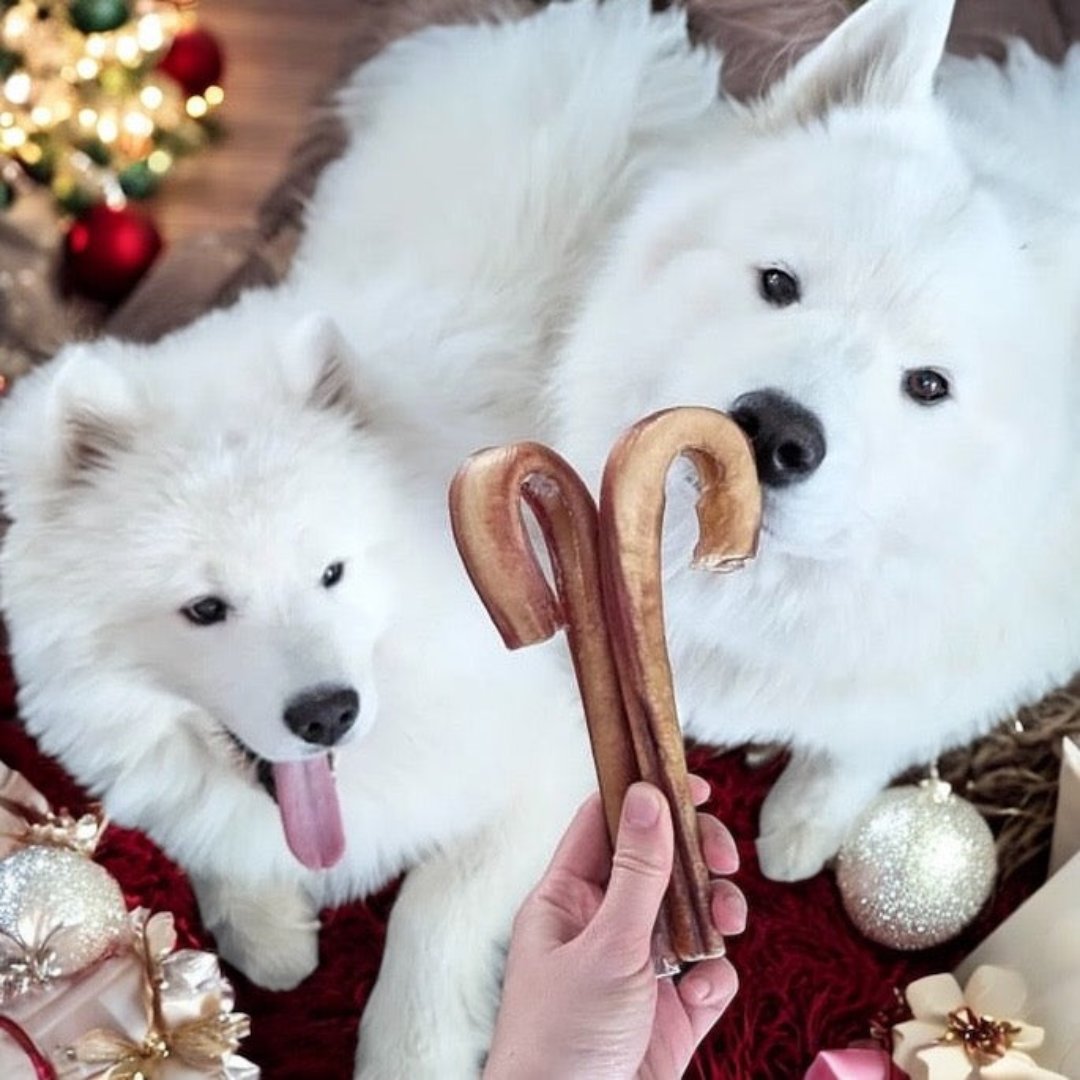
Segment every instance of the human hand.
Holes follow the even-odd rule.
[[[671,873],[674,834],[667,802],[656,788],[640,782],[629,789],[623,808],[615,854],[612,859],[599,797],[587,800],[571,823],[543,878],[525,901],[516,918],[508,956],[502,1001],[484,1080],[576,1080],[634,1078],[669,1080],[682,1076],[697,1045],[727,1007],[738,986],[731,963],[723,958],[697,963],[679,982],[655,977],[651,942],[656,918]],[[727,875],[737,869],[738,859],[732,837],[714,816],[700,814],[702,850],[711,871]],[[713,882],[712,915],[717,927],[725,936],[741,932],[746,920],[746,901],[732,882]],[[698,805],[708,796],[708,784],[692,776],[692,792]]]

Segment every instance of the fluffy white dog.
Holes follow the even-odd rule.
[[[698,402],[731,411],[752,438],[767,499],[760,557],[742,574],[711,580],[686,568],[691,547],[688,484],[673,484],[666,603],[683,719],[689,735],[716,746],[755,739],[790,743],[794,757],[763,808],[758,848],[765,873],[782,880],[811,876],[835,851],[856,812],[895,774],[976,736],[1016,706],[1067,678],[1080,664],[1078,297],[1080,293],[1080,48],[1056,69],[1016,43],[1003,71],[987,61],[940,63],[953,0],[870,0],[757,103],[714,102],[718,57],[688,50],[678,16],[650,17],[645,3],[567,4],[513,27],[426,32],[358,73],[344,105],[359,134],[351,152],[327,174],[301,258],[305,273],[332,266],[349,284],[362,356],[398,426],[448,465],[474,445],[528,436],[552,442],[595,481],[608,448],[625,425],[660,407]],[[410,311],[401,339],[386,340],[385,310]]]
[[[414,496],[390,452],[363,429],[364,409],[335,331],[270,294],[253,293],[230,312],[210,317],[156,347],[77,347],[20,385],[4,413],[5,506],[12,520],[2,556],[4,598],[27,727],[125,824],[145,830],[189,871],[204,919],[223,955],[265,987],[292,987],[317,965],[318,908],[364,895],[413,865],[394,908],[384,965],[366,1014],[360,1056],[362,1076],[473,1076],[487,1043],[510,920],[593,777],[575,695],[550,649],[507,654],[473,596],[443,527],[444,507]]]
[[[322,178],[290,279],[153,346],[79,345],[18,387],[0,423],[5,507],[13,521],[2,552],[3,598],[28,728],[125,823],[145,829],[192,873],[204,915],[225,955],[266,985],[291,985],[315,964],[313,913],[415,864],[394,913],[384,968],[361,1029],[361,1076],[472,1076],[494,1011],[498,938],[589,777],[569,681],[551,649],[505,657],[454,560],[442,510],[446,480],[475,446],[525,436],[549,439],[592,477],[622,427],[661,406],[698,402],[731,410],[752,436],[768,498],[759,559],[736,577],[713,579],[688,572],[690,485],[673,479],[667,606],[684,723],[692,736],[720,746],[752,739],[790,741],[795,755],[762,813],[760,852],[765,871],[781,879],[809,875],[833,852],[852,815],[895,772],[976,734],[1014,705],[1066,677],[1080,660],[1077,325],[1080,56],[1058,72],[1019,49],[1004,74],[982,63],[950,68],[951,106],[933,91],[952,0],[870,0],[763,100],[745,107],[716,99],[719,56],[689,47],[681,14],[651,15],[645,0],[578,1],[514,24],[424,31],[361,70],[341,98],[351,146]]]

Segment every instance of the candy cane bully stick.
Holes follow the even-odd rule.
[[[508,648],[517,648],[551,638],[557,630],[565,626],[586,718],[609,834],[614,840],[625,790],[638,775],[604,616],[600,582],[596,505],[576,471],[554,451],[535,443],[525,443],[480,451],[465,462],[452,482],[449,499],[454,537],[470,578]],[[555,580],[554,593],[546,580],[523,519],[521,501],[528,503],[543,533]]]
[[[735,569],[756,552],[762,502],[753,457],[746,436],[723,414],[707,408],[677,408],[657,413],[633,426],[614,446],[605,468],[600,499],[601,560],[605,606],[639,772],[668,795],[675,825],[675,863],[666,906],[674,960],[689,961],[723,953],[724,945],[711,920],[709,873],[701,853],[696,812],[690,795],[684,750],[677,714],[665,636],[661,578],[661,545],[667,472],[677,456],[686,456],[696,468],[700,487],[697,505],[699,534],[693,565],[711,569]]]

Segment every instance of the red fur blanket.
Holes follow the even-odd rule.
[[[731,826],[744,862],[737,879],[749,899],[751,915],[746,934],[730,942],[730,954],[741,976],[741,989],[731,1008],[699,1051],[688,1076],[721,1080],[787,1080],[801,1077],[817,1050],[868,1038],[874,1016],[894,1004],[894,991],[918,976],[949,969],[1021,900],[1026,884],[1015,880],[961,940],[933,951],[904,955],[879,948],[859,937],[845,917],[831,876],[825,874],[795,886],[766,882],[757,870],[753,845],[758,807],[778,768],[750,771],[736,754],[716,758],[697,751],[690,764],[714,785],[710,807]],[[231,971],[238,993],[237,1008],[251,1015],[254,1027],[243,1054],[261,1065],[265,1080],[351,1080],[359,1016],[377,974],[393,892],[392,888],[369,900],[324,913],[319,970],[295,990],[287,993],[262,992]],[[110,827],[99,850],[98,859],[119,879],[129,904],[174,912],[183,945],[213,948],[212,940],[201,930],[193,895],[182,873],[139,833]],[[11,677],[0,678],[0,759],[24,773],[57,807],[82,808],[84,797],[56,765],[41,756],[16,721]]]
[[[697,753],[693,763],[714,785],[712,808],[733,828],[745,863],[738,880],[748,895],[752,913],[748,932],[730,948],[743,983],[736,1002],[703,1047],[690,1075],[733,1080],[800,1078],[816,1050],[867,1037],[873,1015],[893,1002],[893,989],[924,973],[947,969],[1017,902],[1025,884],[1015,881],[964,939],[936,952],[906,956],[882,950],[860,939],[844,917],[832,879],[825,875],[793,887],[766,882],[757,872],[753,850],[757,808],[776,770],[749,771],[735,756],[713,759]],[[253,1016],[253,1033],[244,1052],[263,1066],[266,1080],[345,1080],[351,1076],[357,1021],[377,972],[392,889],[374,899],[325,914],[321,967],[301,988],[283,995],[258,991],[238,977],[239,1007]],[[231,238],[218,248],[218,266],[207,264],[207,248],[176,249],[114,320],[112,330],[148,340],[229,296],[246,283],[275,278],[285,264],[297,227],[298,196],[337,149],[333,129],[320,124],[296,156],[296,172],[270,197],[259,232]],[[729,56],[727,75],[731,90],[743,93],[756,89],[844,16],[843,0],[690,0],[694,32],[724,44]],[[963,51],[992,51],[1002,33],[1021,33],[1048,55],[1060,55],[1069,40],[1080,35],[1080,0],[961,0],[952,45]],[[121,882],[130,903],[174,911],[183,939],[213,947],[200,928],[191,892],[182,874],[140,835],[111,828],[99,856]],[[347,49],[349,63],[365,58],[397,36],[430,21],[473,17],[491,7],[491,0],[357,0],[363,8],[358,29]],[[55,804],[78,808],[82,796],[56,766],[41,757],[15,720],[11,682],[0,683],[0,758],[27,774]]]

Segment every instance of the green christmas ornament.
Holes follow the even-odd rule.
[[[11,74],[21,65],[22,59],[19,53],[11,50],[0,47],[0,78],[5,78]]]
[[[111,160],[111,156],[108,148],[98,139],[89,139],[79,143],[78,148],[89,157],[92,162],[99,166],[104,167],[108,166]]]
[[[86,34],[107,32],[118,28],[128,21],[131,14],[127,0],[72,0],[69,9],[69,19],[77,29]]]
[[[155,192],[160,182],[160,177],[151,170],[146,161],[138,161],[123,169],[119,175],[119,182],[124,193],[131,199],[139,200],[147,198]]]
[[[84,188],[77,185],[63,185],[53,191],[57,204],[64,212],[73,216],[77,216],[83,213],[96,204],[98,200],[95,196]]]

